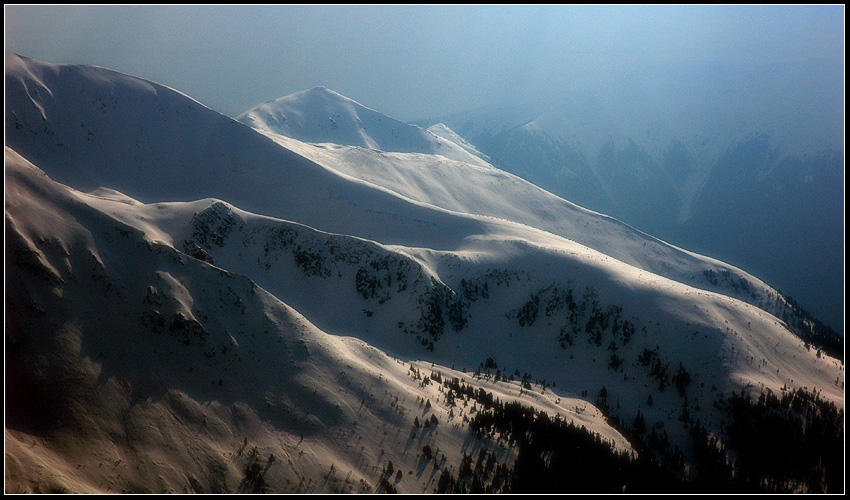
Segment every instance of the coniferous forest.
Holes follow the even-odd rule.
[[[503,402],[481,389],[475,389],[457,378],[447,379],[431,375],[445,387],[446,402],[470,401],[481,407],[469,419],[469,426],[479,439],[486,437],[508,443],[517,449],[516,461],[511,465],[495,462],[493,454],[482,448],[477,456],[463,454],[456,471],[444,466],[435,491],[439,493],[632,493],[836,493],[844,491],[843,449],[844,445],[843,411],[817,394],[800,389],[776,394],[769,390],[757,396],[743,391],[716,402],[729,422],[722,437],[715,436],[697,421],[689,420],[692,449],[689,456],[653,428],[648,430],[640,414],[630,423],[621,422],[601,400],[596,403],[607,413],[608,422],[630,441],[638,456],[615,450],[610,444],[585,428],[517,402]]]

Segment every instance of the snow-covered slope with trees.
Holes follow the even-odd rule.
[[[843,62],[839,59],[773,63],[731,64],[693,62],[646,67],[620,79],[607,80],[580,92],[563,93],[522,106],[481,108],[419,122],[425,126],[436,122],[445,123],[490,157],[494,164],[579,205],[602,212],[675,244],[732,262],[792,296],[840,334],[843,328],[843,268],[844,128]]]
[[[753,284],[762,300],[777,296],[757,280],[734,268],[681,251],[607,217],[580,208],[492,167],[473,168],[466,164],[446,161],[437,156],[374,152],[360,148],[317,147],[291,140],[280,147],[281,136],[272,134],[272,141],[168,88],[100,68],[46,64],[10,55],[7,64],[7,144],[58,180],[85,189],[107,186],[144,201],[193,200],[198,194],[223,199],[253,212],[294,220],[327,231],[350,234],[390,244],[447,248],[476,231],[479,224],[507,224],[465,214],[485,215],[525,224],[565,237],[646,270],[698,286],[712,287],[704,273],[729,273],[724,293],[733,293],[731,284],[743,280]],[[432,209],[436,206],[459,214]],[[515,231],[529,232],[514,224]],[[745,292],[740,298],[753,300]]]
[[[650,491],[659,482],[695,485],[727,470],[721,461],[705,461],[706,442],[727,446],[742,484],[783,483],[785,489],[834,489],[833,464],[824,458],[820,480],[802,480],[796,472],[759,471],[751,443],[736,429],[749,405],[733,398],[775,394],[797,398],[784,425],[794,425],[801,405],[818,410],[804,426],[843,418],[843,363],[802,339],[760,302],[795,311],[763,283],[735,268],[670,246],[607,217],[584,210],[493,168],[420,153],[392,153],[331,144],[309,144],[268,131],[262,133],[221,115],[172,89],[100,68],[46,64],[7,55],[6,242],[7,268],[7,491],[394,491],[531,491],[533,471],[557,474],[563,450],[579,444],[586,462],[626,472],[600,479],[575,467],[577,489]],[[580,431],[561,428],[571,422],[600,437],[584,442]],[[798,447],[790,437],[780,452]]]
[[[684,250],[653,237],[615,219],[583,208],[548,192],[514,175],[488,165],[481,167],[432,155],[409,153],[387,153],[356,147],[306,143],[272,133],[263,132],[281,145],[335,171],[390,190],[412,200],[463,214],[473,214],[521,223],[571,240],[628,264],[694,287],[726,294],[757,306],[781,318],[805,339],[818,338],[819,331],[809,318],[779,293],[757,278],[729,264]]]
[[[123,221],[148,219],[148,209],[161,214],[160,218],[185,217],[197,204],[147,206],[114,192],[86,195],[57,184],[10,149],[6,149],[6,245],[8,280],[6,475],[7,491],[150,492],[206,492],[253,491],[260,483],[275,491],[378,491],[388,463],[416,475],[388,476],[393,489],[416,491],[432,490],[444,461],[454,462],[465,452],[491,450],[498,461],[511,463],[513,451],[488,440],[470,440],[463,419],[469,410],[442,402],[438,383],[424,384],[423,376],[461,377],[507,401],[519,398],[520,383],[474,381],[469,374],[424,362],[394,358],[355,338],[327,335],[249,278],[196,259],[159,239],[163,232],[139,230]],[[522,401],[554,415],[559,413],[627,452],[632,446],[607,424],[598,409],[581,399],[548,394],[526,394]],[[441,459],[426,460],[421,451],[427,444]],[[246,473],[254,462],[262,465],[261,476]]]

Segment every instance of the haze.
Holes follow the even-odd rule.
[[[843,285],[844,6],[319,6],[6,6],[6,50],[47,62],[98,65],[168,85],[233,118],[258,104],[321,85],[396,119],[428,125],[440,120],[494,159],[499,166],[584,207],[610,215],[666,241],[746,268],[798,300],[818,317],[842,332],[844,314]],[[534,136],[501,135],[532,121],[535,129],[560,142],[536,143]],[[666,169],[666,157],[675,158],[673,169],[653,178],[644,173]],[[679,155],[668,156],[672,144]]]
[[[821,59],[844,59],[844,6],[534,6],[6,6],[5,11],[6,50],[44,61],[100,65],[169,85],[232,117],[259,103],[321,84],[391,116],[407,121],[432,117],[482,106],[512,104],[596,86],[647,65],[700,61],[732,63],[764,63]]]

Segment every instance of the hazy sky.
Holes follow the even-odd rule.
[[[250,6],[5,6],[5,50],[49,62],[95,64],[169,85],[232,117],[261,102],[321,84],[387,114],[405,120],[432,117],[490,104],[524,101],[557,91],[579,90],[645,65],[691,61],[714,61],[736,63],[795,61],[815,58],[844,59],[844,6],[823,6]]]

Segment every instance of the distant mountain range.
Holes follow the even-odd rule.
[[[421,122],[424,126],[441,121],[466,138],[497,165],[581,206],[605,213],[675,244],[700,251],[751,270],[792,296],[834,329],[843,333],[843,231],[844,163],[843,64],[839,61],[810,61],[798,63],[763,65],[683,64],[652,67],[589,90],[523,106],[482,109]]]
[[[233,120],[168,87],[98,67],[49,64],[6,54],[6,492],[294,492],[549,492],[838,491],[843,489],[843,343],[791,300],[740,268],[665,243],[611,217],[587,210],[489,164],[487,154],[445,126],[425,128],[402,124],[324,88],[314,89],[264,104]]]

